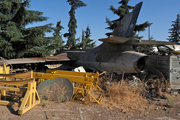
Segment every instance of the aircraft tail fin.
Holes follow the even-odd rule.
[[[141,2],[136,5],[131,13],[129,13],[125,16],[123,18],[113,32],[112,35],[122,37],[132,37],[133,31],[134,30],[137,19],[142,5],[142,2]]]
[[[134,30],[137,19],[142,5],[142,2],[141,2],[136,5],[131,13],[129,13],[125,16],[123,18],[115,29],[112,34],[112,36],[107,37],[109,38],[105,38],[99,39],[99,40],[106,43],[115,44],[122,44],[139,45],[179,45],[180,43],[174,42],[158,41],[141,40],[140,39],[132,38],[133,30]]]

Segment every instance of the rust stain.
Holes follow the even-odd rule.
[[[31,58],[29,59],[36,60],[40,60],[53,61],[58,61],[71,60],[64,54],[57,54],[59,55],[44,57],[46,58],[37,58],[39,57],[35,58]]]

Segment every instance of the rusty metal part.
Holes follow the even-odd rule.
[[[57,54],[59,55],[44,57],[46,58],[30,58],[33,60],[39,60],[52,61],[69,61],[70,60],[67,56],[66,54]]]
[[[5,60],[5,63],[12,64],[19,64],[34,63],[43,63],[51,61],[70,61],[70,59],[65,55],[67,54],[61,54],[54,56],[50,56],[43,58],[37,58],[39,57],[35,58],[36,57],[32,58],[23,58],[13,59]],[[4,63],[4,61],[2,60],[0,60],[0,64]]]

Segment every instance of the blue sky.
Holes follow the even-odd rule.
[[[148,21],[153,24],[151,26],[150,30],[151,34],[156,40],[161,41],[167,41],[166,39],[170,34],[168,33],[170,28],[171,28],[172,21],[176,20],[177,14],[179,14],[180,12],[180,0],[130,0],[128,5],[134,6],[138,3],[142,1],[143,1],[143,4],[138,18],[137,23],[140,24],[146,21]],[[106,15],[110,20],[118,19],[118,16],[112,13],[109,9],[110,5],[112,5],[116,8],[117,8],[121,5],[117,3],[122,0],[82,0],[83,2],[87,4],[87,6],[85,7],[78,8],[76,11],[77,26],[78,26],[77,30],[76,38],[81,37],[82,33],[82,29],[86,29],[86,28],[89,24],[91,31],[91,39],[95,39],[93,40],[96,41],[96,45],[98,45],[103,43],[97,40],[101,38],[106,38],[106,37],[105,33],[110,31],[104,28],[108,27],[109,26],[105,22]],[[43,16],[48,17],[50,18],[47,21],[35,23],[27,26],[29,27],[34,26],[45,25],[43,24],[53,23],[55,28],[56,23],[61,20],[61,24],[64,28],[61,32],[63,34],[68,32],[69,12],[70,8],[69,4],[66,1],[68,0],[31,0],[31,5],[29,9],[33,10],[37,10],[43,12]],[[141,39],[147,40],[145,39],[148,39],[148,29],[143,32],[137,33],[141,36],[145,36]],[[52,34],[48,33],[47,36],[52,36]],[[62,39],[66,40],[65,38]]]

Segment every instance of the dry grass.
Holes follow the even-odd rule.
[[[39,94],[40,98],[46,99],[47,100],[58,101],[60,103],[68,100],[67,96],[66,98],[66,93],[68,92],[66,88],[66,87],[59,86],[57,83],[54,83],[54,84],[49,87],[49,86],[43,88],[42,93],[43,94]]]
[[[105,93],[104,98],[101,103],[102,104],[107,107],[112,108],[117,108],[117,107],[122,110],[126,110],[128,111],[135,110],[139,110],[143,113],[141,114],[147,113],[151,110],[156,108],[158,103],[157,103],[159,98],[151,98],[155,100],[147,99],[144,97],[151,97],[151,95],[155,95],[151,93],[151,90],[154,89],[155,94],[162,96],[166,96],[167,98],[168,99],[164,101],[168,103],[168,100],[173,103],[172,95],[168,94],[167,88],[170,88],[169,80],[166,79],[162,77],[157,76],[152,74],[148,75],[144,74],[146,75],[137,75],[137,79],[138,77],[141,81],[141,84],[136,85],[131,87],[130,86],[129,82],[132,81],[132,76],[127,74],[124,81],[121,86],[120,84],[122,76],[116,76],[112,79],[110,79],[106,77],[101,77],[100,81],[101,85],[99,85],[103,88],[105,88]]]
[[[105,98],[103,104],[108,105],[114,106],[118,106],[120,109],[124,109],[129,110],[130,108],[132,109],[136,109],[143,108],[147,105],[148,101],[144,98],[142,96],[144,93],[144,89],[143,85],[141,85],[130,87],[128,83],[127,82],[123,82],[121,87],[120,84],[116,84],[116,85],[114,84],[110,86],[106,87],[108,88],[108,90],[105,94],[106,97]]]

